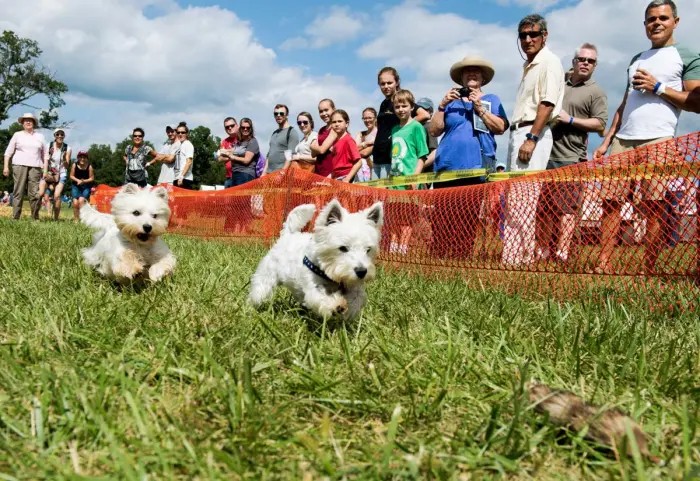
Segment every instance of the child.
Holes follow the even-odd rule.
[[[331,127],[337,138],[331,150],[333,159],[331,178],[345,182],[351,182],[362,164],[362,159],[354,139],[349,135],[347,131],[349,124],[349,117],[346,110],[338,109],[333,112],[330,119]]]
[[[90,198],[92,184],[94,181],[94,170],[88,160],[88,154],[85,150],[77,153],[77,162],[71,166],[70,177],[72,183],[72,190],[74,214],[74,221],[79,222],[79,210]]]
[[[392,97],[394,111],[399,120],[399,124],[393,127],[391,132],[392,146],[392,155],[390,177],[418,174],[422,172],[423,166],[429,152],[425,128],[411,116],[415,106],[415,98],[409,90],[402,89],[397,91]],[[406,213],[406,219],[400,223],[401,231],[398,240],[395,232],[391,232],[390,252],[406,254],[408,250],[408,245],[412,232],[412,225],[418,214],[411,211]],[[398,190],[412,190],[412,186],[393,187]]]

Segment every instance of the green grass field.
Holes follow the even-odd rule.
[[[349,327],[323,323],[306,316],[283,290],[261,313],[245,304],[248,279],[266,248],[168,236],[167,241],[180,260],[174,278],[154,286],[119,290],[82,264],[79,250],[91,241],[87,228],[69,223],[0,220],[0,480],[46,479],[561,479],[693,479],[700,474],[698,414],[700,407],[700,321],[696,313],[652,314],[638,298],[625,305],[587,302],[563,303],[527,300],[483,289],[459,279],[426,279],[387,269],[369,287],[369,304],[360,320]],[[620,407],[641,424],[648,435],[651,452],[666,461],[662,467],[633,456],[616,459],[574,433],[561,433],[533,411],[523,394],[523,383],[533,378],[580,394],[593,403]]]

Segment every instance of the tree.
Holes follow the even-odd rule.
[[[15,122],[7,129],[0,129],[0,154],[4,154],[10,140],[15,132],[22,130],[24,128],[19,124]],[[6,178],[0,175],[0,193],[6,190],[12,192],[14,183],[12,174]]]
[[[55,79],[51,73],[36,61],[42,52],[36,41],[26,38],[18,37],[13,31],[4,31],[0,39],[0,123],[8,118],[10,109],[15,106],[23,104],[31,98],[37,95],[43,95],[47,97],[49,103],[48,108],[40,113],[39,122],[41,126],[49,128],[54,127],[58,119],[57,109],[65,104],[61,96],[68,91],[68,87],[63,83]]]

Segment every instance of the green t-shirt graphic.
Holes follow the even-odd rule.
[[[426,133],[424,127],[417,121],[411,119],[407,124],[402,127],[398,125],[392,128],[392,158],[390,176],[394,176],[413,175],[419,159],[428,155],[429,152],[426,139]],[[405,189],[404,186],[398,189]]]

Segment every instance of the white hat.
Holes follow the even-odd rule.
[[[35,127],[37,124],[37,120],[35,116],[31,113],[24,113],[23,115],[18,118],[18,123],[22,124],[25,119],[31,119],[34,123]]]
[[[486,60],[478,56],[468,56],[452,65],[450,72],[450,76],[455,83],[461,84],[461,73],[464,68],[469,67],[477,67],[481,69],[483,78],[482,85],[483,86],[489,83],[493,78],[495,74],[495,70],[492,64]]]
[[[65,134],[65,130],[64,129],[59,127],[60,128],[56,128],[53,132],[54,135],[58,133],[59,132],[61,132]]]

